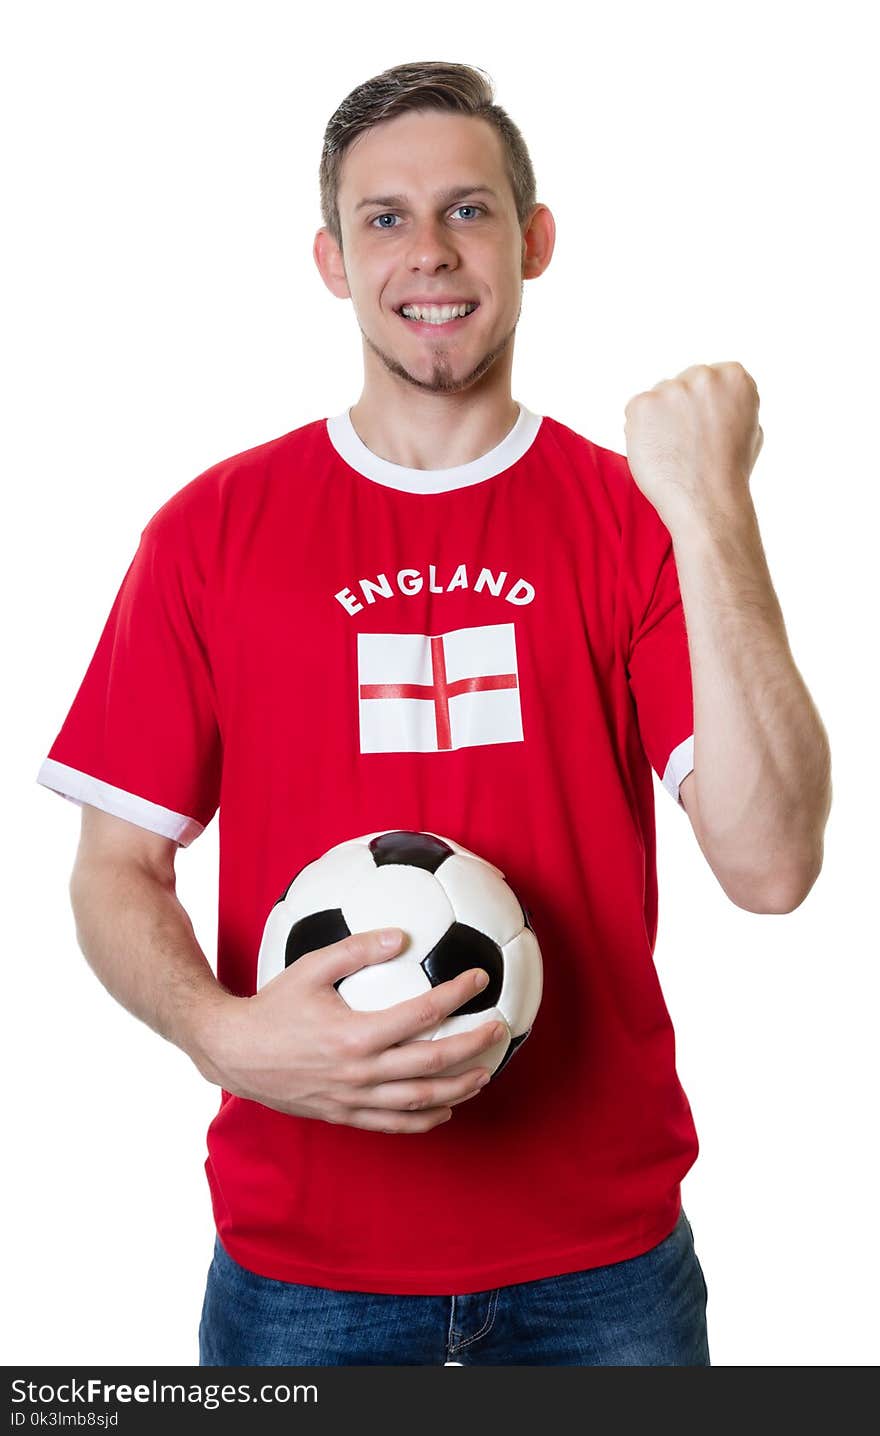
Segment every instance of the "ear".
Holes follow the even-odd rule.
[[[322,226],[316,234],[313,247],[313,255],[323,281],[332,294],[340,298],[351,298],[347,281],[342,251],[327,228]]]
[[[523,279],[536,278],[545,271],[549,264],[554,250],[556,232],[555,221],[551,211],[546,205],[539,204],[533,210],[523,233]]]

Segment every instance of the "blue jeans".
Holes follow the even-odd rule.
[[[277,1280],[254,1273],[232,1260],[217,1238],[208,1275],[199,1332],[201,1366],[461,1365],[710,1366],[706,1324],[707,1288],[694,1248],[692,1228],[682,1209],[675,1228],[662,1242],[639,1256],[612,1264],[465,1295],[399,1295],[337,1290]]]

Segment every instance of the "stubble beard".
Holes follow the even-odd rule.
[[[517,314],[512,327],[499,345],[485,354],[473,370],[461,378],[455,379],[447,348],[442,347],[433,349],[433,364],[431,376],[428,380],[416,377],[396,359],[377,346],[359,324],[364,339],[369,348],[380,360],[388,372],[423,392],[444,393],[458,393],[470,387],[484,375],[504,352],[512,341],[521,313],[523,287],[521,283],[520,297]]]

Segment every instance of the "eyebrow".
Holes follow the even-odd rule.
[[[481,185],[457,186],[452,189],[436,193],[435,198],[441,205],[446,205],[457,199],[462,199],[473,194],[482,193],[497,199],[495,192],[487,186]],[[404,195],[387,195],[362,199],[355,208],[355,213],[364,207],[377,205],[386,206],[401,206],[406,204],[408,198]]]

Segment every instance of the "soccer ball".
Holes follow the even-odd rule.
[[[529,1034],[542,996],[542,959],[530,916],[498,868],[448,838],[425,832],[398,830],[370,834],[342,842],[299,871],[268,914],[259,950],[256,981],[258,990],[303,955],[358,933],[394,925],[405,933],[400,953],[339,979],[334,986],[353,1011],[376,1011],[413,997],[469,969],[482,966],[490,976],[488,985],[430,1031],[410,1040],[432,1040],[468,1030],[500,1017],[508,1030],[499,1043],[449,1069],[448,1076],[469,1070],[477,1060],[496,1077]]]

